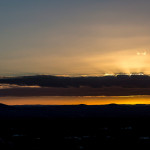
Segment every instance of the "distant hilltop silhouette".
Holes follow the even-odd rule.
[[[11,107],[2,103],[0,103],[0,110],[2,108],[6,108]]]
[[[150,117],[150,105],[119,105],[115,104],[103,105],[83,105],[85,104],[77,105],[31,105],[22,105],[16,106],[18,105],[12,106],[8,106],[4,104],[0,104],[0,117],[13,118],[19,117],[20,118],[24,117],[33,118],[41,117],[54,118],[63,118],[61,117],[68,118],[81,118],[86,117],[84,118],[91,117],[137,117]]]

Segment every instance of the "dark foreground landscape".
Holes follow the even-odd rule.
[[[117,105],[113,104],[100,106],[88,106],[84,105],[66,106],[42,106],[38,105],[34,106],[9,106],[1,104],[0,107],[0,149],[19,150],[29,149],[36,150],[48,150],[46,149],[57,150],[63,149],[66,150],[77,150],[82,149],[89,150],[93,150],[113,148],[119,149],[134,148],[132,149],[139,148],[143,149],[150,148],[150,105]]]

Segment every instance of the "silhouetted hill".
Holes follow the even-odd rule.
[[[47,105],[48,106],[42,105],[31,105],[13,106],[9,106],[1,104],[0,107],[0,116],[3,117],[22,117],[33,118],[31,117],[40,118],[109,118],[128,117],[150,117],[150,105],[118,105],[114,104],[106,105],[62,105],[64,106],[58,105],[51,106]]]
[[[39,105],[9,106],[14,109],[8,109],[6,105],[1,104],[0,111],[0,120],[1,124],[0,133],[0,149],[4,150],[8,149],[11,150],[21,150],[32,149],[43,150],[47,149],[58,150],[58,149],[73,150],[86,149],[86,150],[109,149],[126,149],[130,148],[135,149],[139,148],[144,149],[150,148],[150,105],[117,105],[115,104],[95,106],[82,105],[64,106],[45,106]],[[6,107],[3,109],[2,107]]]
[[[3,108],[7,109],[11,107],[11,106],[6,105],[2,103],[0,103],[0,109],[4,109]]]

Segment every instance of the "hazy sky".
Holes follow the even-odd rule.
[[[150,73],[150,61],[149,57],[150,49],[150,1],[146,0],[0,0],[0,75],[9,74],[24,74],[28,73],[47,74],[86,74],[91,75],[95,74],[108,73],[123,72],[127,73],[134,72],[141,72]]]

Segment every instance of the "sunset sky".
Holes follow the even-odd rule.
[[[126,73],[137,72],[143,72],[150,75],[150,69],[149,65],[150,61],[149,57],[150,49],[150,21],[149,17],[150,11],[150,1],[146,0],[90,0],[0,0],[0,71],[0,75],[41,74],[70,75],[78,75],[82,74],[89,75],[99,75],[105,73],[113,73],[122,72]]]

